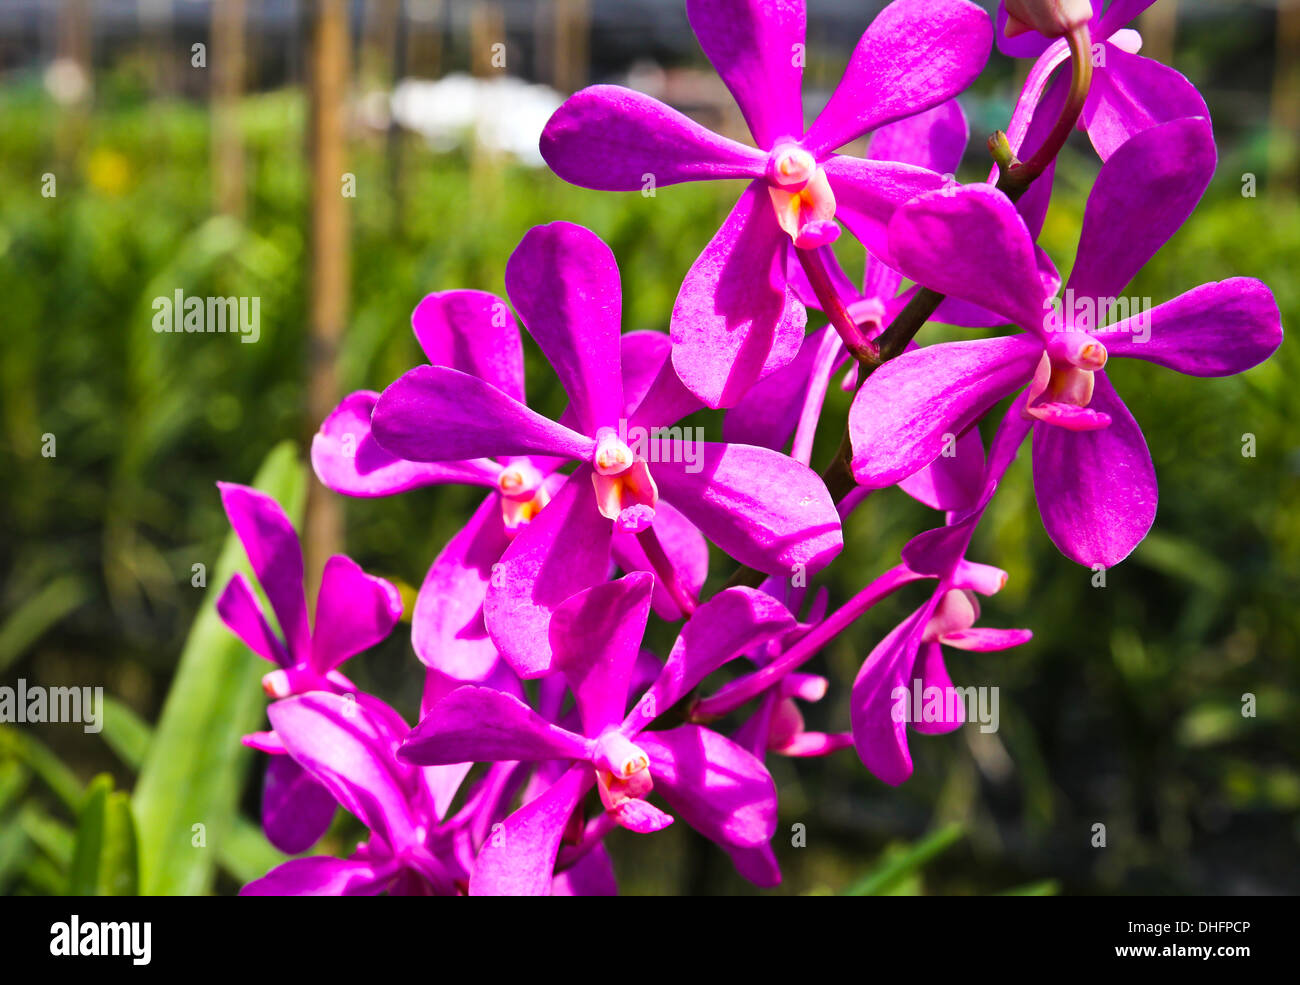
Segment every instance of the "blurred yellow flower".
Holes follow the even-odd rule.
[[[100,147],[91,153],[86,163],[86,175],[92,187],[106,194],[116,196],[126,192],[130,177],[130,166],[126,156],[114,150]]]

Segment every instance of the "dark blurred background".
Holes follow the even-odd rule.
[[[530,225],[563,217],[591,227],[613,247],[624,277],[625,329],[664,329],[681,278],[738,193],[729,183],[667,187],[651,198],[568,187],[540,164],[535,139],[566,94],[591,82],[615,82],[653,93],[715,129],[746,139],[738,112],[700,54],[678,0],[271,2],[160,0],[7,0],[0,8],[0,515],[0,684],[101,685],[114,700],[102,737],[65,725],[0,725],[0,892],[64,890],[82,784],[101,771],[130,791],[142,760],[185,755],[149,742],[205,592],[191,584],[194,563],[213,568],[227,529],[214,482],[248,482],[278,442],[295,442],[300,459],[324,413],[349,389],[381,389],[421,358],[408,327],[410,310],[426,292],[468,286],[502,293],[505,258]],[[1267,364],[1232,380],[1195,380],[1143,363],[1113,364],[1112,377],[1146,432],[1162,486],[1156,530],[1102,587],[1051,548],[1036,514],[1026,460],[1015,466],[976,540],[975,556],[1010,571],[1010,585],[985,606],[985,625],[1032,627],[1033,643],[1001,654],[951,654],[956,683],[999,686],[1001,730],[912,739],[916,775],[899,790],[875,782],[852,754],[771,764],[783,797],[776,845],[788,893],[839,893],[939,827],[955,833],[940,856],[886,886],[887,892],[1141,894],[1295,893],[1300,886],[1300,705],[1297,658],[1300,541],[1299,358],[1290,342]],[[1160,302],[1207,281],[1253,275],[1273,287],[1288,328],[1300,310],[1295,268],[1300,260],[1300,3],[1159,1],[1141,20],[1146,53],[1183,71],[1206,95],[1220,144],[1220,171],[1198,212],[1127,291]],[[381,501],[341,501],[310,480],[304,516],[310,569],[341,546],[368,569],[412,587],[478,498],[465,489],[424,490]],[[678,824],[656,837],[611,836],[624,892],[747,892],[725,857]],[[876,495],[846,525],[846,552],[819,580],[838,602],[895,561],[901,544],[937,518],[897,492]],[[805,99],[810,116],[822,106],[879,2],[810,0]],[[154,333],[152,300],[180,289],[190,296],[259,296],[261,340]],[[242,755],[229,763],[234,839],[198,890],[231,891],[275,856],[254,831],[262,762]],[[811,723],[846,729],[848,685],[866,653],[919,596],[907,594],[870,614],[813,662],[834,684]],[[986,134],[1006,123],[1028,65],[997,54],[963,102],[973,130],[961,180],[984,180]],[[1078,135],[1064,154],[1042,245],[1068,271],[1096,158]],[[355,679],[414,718],[422,675],[404,630],[353,665]],[[537,408],[557,413],[564,399],[529,341],[529,392]],[[847,410],[848,395],[833,391],[813,465],[829,460]],[[325,847],[343,849],[356,832],[341,818]],[[861,269],[861,250],[842,241],[845,269]],[[256,696],[257,662],[237,664]],[[807,847],[791,846],[791,825],[806,825]],[[715,556],[712,583],[721,584],[731,567]],[[1257,717],[1241,715],[1244,694],[1256,696]],[[1107,826],[1106,848],[1092,847],[1096,823]],[[720,438],[720,419],[703,415],[710,438]],[[931,326],[922,342],[959,334]]]

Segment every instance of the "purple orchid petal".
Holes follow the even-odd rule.
[[[405,734],[394,730],[395,712],[390,716],[378,715],[368,702],[319,691],[277,701],[269,706],[268,718],[290,755],[334,796],[337,802],[390,844],[399,848],[415,843],[417,820],[413,817],[408,800],[407,777],[392,753]]]
[[[1047,53],[1036,61],[1026,79],[1006,131],[1008,141],[1012,149],[1021,160],[1027,160],[1040,149],[1053,129],[1064,107],[1070,90],[1069,73],[1057,73],[1057,69],[1070,58],[1069,45],[1063,39],[1054,42]],[[1017,207],[1036,241],[1041,232],[1051,195],[1055,171],[1055,157],[1017,202]],[[987,183],[996,185],[1001,171],[994,163]]]
[[[1045,311],[1043,290],[1032,237],[1021,215],[1007,197],[990,185],[972,184],[923,195],[899,209],[889,225],[889,246],[902,273],[929,288],[967,300],[1006,317],[1009,321],[1029,331],[1042,332]]]
[[[775,751],[784,756],[799,758],[807,758],[822,757],[854,745],[852,733],[825,733],[804,731],[794,737]]]
[[[556,610],[551,622],[550,633],[555,666],[564,673],[574,695],[586,735],[595,736],[624,718],[632,675],[649,615],[653,576],[637,571],[617,581],[596,586],[572,597]]]
[[[459,462],[431,463],[407,461],[382,448],[371,434],[371,418],[380,394],[369,391],[358,391],[347,396],[322,424],[312,443],[311,460],[316,475],[327,488],[344,495],[363,497],[386,496],[429,485],[448,483],[493,485],[501,467],[485,459]]]
[[[979,652],[996,652],[1022,645],[1032,639],[1032,632],[1025,629],[1000,629],[984,627],[971,627],[966,629],[946,633],[940,638],[943,645],[958,649]]]
[[[611,859],[608,852],[603,845],[598,844],[570,866],[554,876],[551,892],[551,896],[618,896],[618,888]]]
[[[412,314],[412,329],[431,365],[449,367],[480,378],[522,404],[525,400],[523,351],[517,325],[505,301],[490,293],[474,290],[455,290],[429,294],[421,300]]]
[[[836,215],[872,256],[890,267],[895,267],[896,263],[892,256],[888,232],[890,221],[899,208],[917,196],[945,189],[949,185],[941,175],[910,164],[865,160],[838,155],[825,161],[823,166],[836,199]]]
[[[588,754],[585,739],[551,723],[518,698],[489,687],[466,685],[458,688],[437,704],[410,732],[397,755],[406,762],[432,766],[470,762],[537,761],[555,759],[586,761]]]
[[[302,554],[297,535],[282,507],[270,496],[249,487],[225,483],[218,483],[225,512],[244,548],[252,568],[272,608],[292,659],[304,659],[310,649],[310,633],[303,582],[304,575]]]
[[[698,529],[667,501],[661,500],[655,508],[654,533],[671,564],[679,585],[693,599],[698,599],[708,574],[709,552],[707,542]],[[641,571],[656,574],[655,569],[636,535],[615,532],[611,542],[613,557],[619,568],[626,572]],[[654,612],[665,621],[674,622],[685,617],[660,577],[656,577],[652,598]]]
[[[369,648],[387,637],[402,615],[403,605],[399,591],[387,580],[366,574],[354,561],[343,555],[333,555],[325,563],[318,597],[312,643],[311,665],[320,674],[326,674],[352,656]]]
[[[523,806],[494,828],[477,857],[469,885],[470,895],[542,896],[550,893],[559,845],[570,816],[584,794],[594,782],[594,772],[585,764],[571,768],[543,793]]]
[[[1209,117],[1208,107],[1194,85],[1178,72],[1151,59],[1127,52],[1116,45],[1107,43],[1105,47],[1106,69],[1096,72],[1082,116],[1085,128],[1102,161],[1106,161],[1130,138],[1156,125],[1188,117]]]
[[[674,705],[711,674],[726,663],[790,631],[795,625],[795,618],[780,602],[765,593],[749,588],[736,587],[722,591],[699,607],[680,633],[661,672],[644,696],[638,701],[620,729],[626,735],[635,736],[655,718]]]
[[[770,574],[818,570],[843,548],[839,517],[822,480],[806,466],[769,449],[745,445],[732,445],[704,442],[695,446],[699,461],[693,465],[680,459],[656,464],[653,473],[661,493],[711,540],[738,562]]]
[[[1110,384],[1104,372],[1096,372],[1091,407],[1112,417],[1109,428],[1086,432],[1071,432],[1039,423],[1034,426],[1033,449],[1034,487],[1044,525],[1056,548],[1078,564],[1112,566],[1126,558],[1148,532],[1155,518],[1158,495],[1156,478],[1150,454],[1140,428]]]
[[[911,164],[942,175],[955,174],[969,141],[969,128],[965,115],[956,99],[950,99],[923,112],[899,120],[877,130],[871,137],[867,156],[871,160]]]
[[[1093,38],[1108,38],[1132,21],[1153,4],[1156,0],[1110,0],[1104,13],[1100,13],[1101,0],[1093,0],[1095,14],[1092,23]]]
[[[670,325],[673,364],[684,385],[710,407],[733,406],[760,377],[788,363],[796,355],[806,322],[806,312],[785,283],[784,260],[789,238],[777,222],[766,181],[752,181],[720,229],[689,270],[674,304]]]
[[[1005,55],[1016,58],[1037,58],[1045,52],[1051,44],[1051,40],[1036,31],[1028,31],[1009,38],[1006,34],[1006,27],[1008,16],[1004,3],[1000,2],[996,18],[996,42],[998,50]]]
[[[673,817],[644,800],[633,798],[622,802],[608,810],[620,827],[638,834],[651,834],[665,829],[673,823]]]
[[[552,115],[541,135],[540,148],[544,160],[559,177],[573,184],[592,189],[611,191],[644,191],[649,180],[654,188],[686,181],[764,176],[767,167],[766,154],[709,131],[678,111],[646,95],[619,86],[597,85],[576,92]]]
[[[254,652],[266,659],[283,666],[290,662],[289,655],[267,621],[261,605],[247,579],[242,573],[236,572],[216,602],[217,613],[228,628]]]
[[[487,633],[483,618],[483,603],[487,593],[493,567],[510,544],[502,517],[500,496],[492,494],[485,499],[466,524],[447,544],[429,568],[416,600],[411,629],[412,646],[421,662],[457,680],[481,682],[497,663],[498,654]]]
[[[894,0],[871,23],[853,52],[843,78],[800,144],[819,158],[874,129],[941,104],[966,89],[984,67],[992,48],[993,32],[989,16],[975,4],[959,0]]]
[[[665,332],[644,330],[625,333],[620,338],[620,355],[624,403],[621,416],[629,418],[646,397],[664,365],[669,361],[671,353],[671,340]]]
[[[987,457],[987,474],[989,481],[979,507],[986,505],[996,484],[1000,481],[1016,457],[1032,427],[1032,420],[1024,410],[1028,401],[1028,392],[1022,392],[1010,405],[994,436]]]
[[[648,756],[655,789],[683,820],[709,839],[723,845],[750,848],[766,844],[774,834],[777,817],[777,796],[774,782],[759,758],[713,730],[694,725],[684,725],[668,730],[641,733],[636,740]]]
[[[851,721],[855,747],[861,760],[874,775],[886,783],[897,787],[912,774],[912,760],[907,742],[907,716],[901,702],[910,700],[911,687],[909,681],[925,627],[938,601],[937,595],[888,634],[871,652],[855,679],[851,697]],[[900,687],[908,692],[908,697],[901,697]]]
[[[554,368],[570,399],[570,406],[583,432],[593,437],[600,426],[616,427],[623,408],[620,354],[621,289],[617,264],[610,248],[588,229],[564,221],[531,228],[507,262],[505,278],[507,291],[528,330]]]
[[[913,672],[916,679],[920,679],[924,713],[936,691],[938,695],[936,714],[932,717],[923,713],[920,720],[911,722],[912,729],[922,734],[933,735],[946,734],[960,727],[965,722],[965,707],[960,695],[955,690],[943,658],[942,649],[938,642],[926,642],[920,646]]]
[[[671,342],[666,356],[660,364],[655,377],[628,414],[628,429],[644,428],[648,435],[653,435],[659,428],[670,428],[683,418],[704,407],[700,399],[685,386],[678,375],[671,360]]]
[[[420,366],[407,372],[384,391],[374,409],[372,424],[375,438],[387,451],[412,461],[441,461],[531,454],[556,455],[582,460],[592,457],[595,441],[537,413],[478,378],[444,367]]]
[[[783,452],[798,429],[809,430],[814,427],[819,416],[836,358],[843,350],[834,328],[829,325],[806,336],[798,354],[791,363],[761,380],[725,415],[723,426],[724,439],[729,443],[755,445]],[[806,464],[806,460],[799,456],[793,456]]]
[[[728,853],[738,873],[748,881],[760,888],[773,888],[781,884],[781,871],[775,854],[769,844],[751,848],[738,848],[730,846],[723,846]]]
[[[1067,284],[1076,297],[1109,298],[1117,297],[1136,273],[1181,226],[1196,206],[1213,176],[1217,156],[1209,121],[1202,118],[1176,120],[1150,128],[1128,140],[1101,168],[1085,209],[1076,262]]]
[[[758,147],[770,150],[781,137],[796,140],[803,131],[802,72],[806,22],[805,5],[801,0],[686,0],[687,17],[707,57],[737,101]]]
[[[263,830],[271,844],[287,854],[298,854],[307,850],[325,834],[336,813],[337,805],[331,793],[288,755],[274,755],[269,758],[263,784],[261,813]]]
[[[472,762],[421,767],[417,772],[418,778],[435,816],[439,820],[444,819],[465,778],[474,766]]]
[[[241,736],[241,743],[245,746],[272,755],[287,755],[287,752],[274,730],[249,733]]]
[[[1110,354],[1142,359],[1194,376],[1219,377],[1240,373],[1266,360],[1282,342],[1281,316],[1276,300],[1267,285],[1251,278],[1235,278],[1203,285],[1153,309],[1114,324],[1100,334]]]
[[[910,477],[942,455],[948,435],[959,436],[984,415],[995,403],[1029,381],[1042,355],[1041,343],[1029,334],[1012,337],[943,344],[908,352],[882,365],[859,391],[850,410],[849,427],[854,450],[852,469],[859,484],[872,488],[883,488]]]
[[[568,479],[540,514],[519,532],[495,568],[484,604],[485,625],[500,653],[523,678],[537,677],[551,669],[552,656],[547,628],[554,609],[571,596],[605,580],[608,571],[612,524],[598,512],[592,485],[590,466],[582,466]]]
[[[976,524],[968,519],[922,532],[911,539],[902,549],[901,558],[905,566],[915,574],[943,579],[948,578],[959,565],[968,546]]]
[[[952,447],[953,455],[942,454],[918,473],[898,483],[900,489],[930,508],[943,511],[960,511],[973,505],[983,490],[985,459],[982,440],[978,429],[973,427],[957,438]]]
[[[240,896],[369,896],[381,894],[392,879],[396,870],[396,864],[380,868],[371,861],[362,859],[343,860],[325,855],[290,860],[274,868],[265,876],[246,884],[240,891]]]

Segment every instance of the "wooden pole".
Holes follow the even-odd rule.
[[[214,207],[218,213],[243,219],[245,206],[245,164],[243,140],[239,120],[239,108],[243,92],[245,63],[245,0],[214,0],[211,10],[211,49],[209,56],[212,89],[212,154]]]
[[[404,63],[406,75],[421,78],[437,78],[441,75],[442,20],[442,0],[407,0],[406,10],[407,22]]]
[[[1294,184],[1300,176],[1300,147],[1297,135],[1300,131],[1300,0],[1279,0],[1278,11],[1275,73],[1270,113],[1271,135],[1269,154],[1269,183],[1276,188]]]
[[[349,304],[349,211],[345,194],[346,93],[349,68],[348,10],[346,0],[314,0],[312,7],[312,41],[310,91],[311,234],[310,309],[307,401],[309,434],[313,433],[340,399],[336,362]],[[343,518],[339,498],[314,481],[309,486],[304,535],[309,595],[314,600],[325,560],[342,546]]]
[[[1174,61],[1179,0],[1161,0],[1146,9],[1139,17],[1138,26],[1143,39],[1142,54],[1166,65],[1172,65]]]
[[[554,0],[554,83],[557,90],[563,93],[574,92],[586,85],[590,52],[590,9],[589,0]]]

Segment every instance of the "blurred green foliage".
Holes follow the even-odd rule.
[[[196,562],[214,575],[226,528],[214,482],[248,481],[277,442],[305,444],[319,422],[305,419],[308,191],[304,161],[304,105],[296,92],[249,97],[241,110],[249,177],[246,221],[212,217],[208,114],[192,104],[139,103],[78,118],[57,113],[37,87],[0,90],[0,295],[4,300],[4,355],[0,367],[4,532],[0,547],[0,683],[101,684],[113,699],[101,737],[64,726],[0,726],[0,892],[61,892],[77,862],[76,827],[90,824],[81,784],[106,771],[123,790],[168,753],[149,741],[205,593],[190,582]],[[1026,460],[1016,464],[976,540],[975,556],[1009,570],[1010,585],[986,605],[986,624],[1031,626],[1033,643],[1001,654],[954,654],[949,665],[958,683],[999,686],[1001,730],[912,739],[917,775],[897,791],[872,780],[850,751],[821,761],[775,761],[783,813],[775,844],[790,893],[889,892],[1298,892],[1300,827],[1300,702],[1296,701],[1300,530],[1297,372],[1300,360],[1290,343],[1268,364],[1233,380],[1193,380],[1146,364],[1113,365],[1111,375],[1147,434],[1163,489],[1156,530],[1128,562],[1107,573],[1104,589],[1053,550],[1038,522]],[[682,276],[736,197],[733,186],[664,187],[653,197],[594,193],[474,152],[434,154],[413,138],[357,134],[348,151],[358,190],[353,216],[351,316],[339,363],[342,387],[379,389],[422,358],[409,330],[409,312],[426,292],[466,286],[500,292],[506,257],[529,226],[559,218],[582,222],[610,242],[623,272],[625,329],[663,329]],[[1247,145],[1224,165],[1203,207],[1127,292],[1159,302],[1206,281],[1248,274],[1271,284],[1289,326],[1299,310],[1300,209],[1262,180],[1258,198],[1243,198],[1239,174],[1264,170]],[[346,504],[349,552],[365,567],[412,586],[476,501],[475,492],[451,488]],[[725,858],[679,824],[652,839],[612,835],[621,882],[627,892],[747,892]],[[846,525],[846,553],[821,579],[839,601],[894,561],[903,542],[939,518],[895,491],[874,496]],[[261,297],[261,341],[153,333],[151,300],[174,293]],[[912,592],[870,614],[813,663],[836,683],[809,720],[814,727],[847,728],[847,685],[870,648],[920,597]],[[229,891],[276,860],[254,825],[260,781],[254,769],[220,851],[219,891]],[[414,716],[421,673],[403,632],[356,663],[355,680]],[[1064,159],[1043,243],[1066,270],[1095,162],[1081,149]],[[527,341],[529,397],[540,410],[556,414],[564,400],[532,343]],[[178,817],[185,788],[178,774],[147,785],[150,812]],[[832,453],[849,397],[833,392],[813,464]],[[356,832],[342,815],[322,848],[342,850]],[[959,823],[965,838],[898,847]],[[255,683],[253,660],[232,663],[239,687]],[[162,888],[210,887],[210,871]],[[1257,717],[1242,717],[1242,695],[1256,696]],[[970,159],[962,179],[982,178],[984,162]],[[792,847],[792,825],[805,825],[807,847]],[[1092,848],[1095,824],[1106,825],[1107,848]],[[846,266],[861,266],[861,252],[844,243]],[[160,849],[152,835],[139,848],[145,862]],[[709,438],[720,437],[719,418],[704,414]],[[45,174],[58,182],[54,198],[40,194]],[[716,558],[715,584],[730,570]]]

